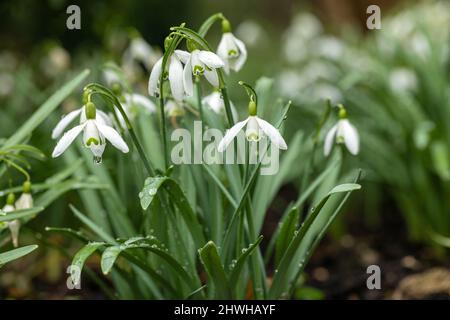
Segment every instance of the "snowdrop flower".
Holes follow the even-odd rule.
[[[136,33],[131,40],[129,46],[125,51],[123,55],[123,63],[125,66],[129,66],[133,65],[135,61],[143,63],[148,70],[155,64],[159,57],[158,53],[140,36]]]
[[[178,102],[174,100],[168,100],[165,105],[164,108],[165,111],[169,117],[179,117],[184,115],[185,114],[185,110],[181,102]]]
[[[86,107],[84,106],[80,108],[69,113],[62,118],[55,127],[52,132],[52,139],[56,139],[61,136],[64,131],[68,125],[74,121],[80,115],[80,124],[83,124],[86,120]],[[96,110],[98,118],[106,124],[110,126],[111,125],[111,121],[107,114],[100,110]]]
[[[111,87],[116,84],[121,82],[121,80],[119,76],[114,70],[110,69],[104,69],[102,73],[104,81],[105,81],[107,85]]]
[[[256,114],[256,104],[253,100],[249,104],[249,117],[245,120],[237,123],[225,133],[225,135],[219,143],[218,147],[218,151],[221,152],[225,151],[228,146],[241,130],[246,126],[246,132],[245,130],[246,139],[251,142],[256,142],[260,140],[263,135],[266,135],[277,148],[285,150],[287,149],[286,143],[278,130],[266,121],[260,118]]]
[[[222,22],[222,26],[223,34],[217,50],[217,55],[225,62],[224,68],[225,72],[229,73],[230,69],[237,72],[241,69],[245,62],[247,58],[247,51],[244,43],[240,40],[235,37],[231,32],[231,28],[230,24],[228,20],[224,19]]]
[[[337,124],[332,127],[327,134],[325,139],[324,148],[324,155],[327,156],[329,155],[334,144],[335,143],[340,144],[344,143],[350,153],[354,155],[358,154],[359,150],[359,136],[357,131],[355,127],[348,121],[346,112],[342,105],[340,105],[339,118]]]
[[[136,93],[131,94],[124,94],[122,99],[124,100],[121,104],[127,116],[132,121],[136,115],[139,111],[140,108],[150,113],[156,113],[156,106],[151,100],[144,96]],[[122,127],[126,127],[125,121],[122,115],[119,110],[120,109],[115,108],[115,112],[120,123]]]
[[[29,209],[33,207],[33,199],[31,193],[31,183],[27,180],[23,185],[23,193],[16,202],[15,200],[15,207],[9,204],[7,210],[4,209],[5,212],[9,211]],[[18,247],[19,243],[18,241],[20,229],[21,225],[20,220],[16,219],[7,223],[10,230],[12,240],[14,247]],[[8,195],[8,203],[14,202],[14,194],[9,194],[12,195],[11,200]]]
[[[27,180],[23,185],[23,192],[19,198],[15,203],[15,206],[16,210],[20,210],[29,209],[33,207],[33,199],[31,193],[31,183]]]
[[[219,87],[219,78],[216,69],[223,67],[225,64],[219,56],[212,52],[203,50],[195,49],[191,53],[180,50],[175,50],[175,53],[181,61],[185,64],[183,72],[183,79],[184,89],[187,96],[193,96],[193,76],[205,76],[209,83],[215,87]],[[170,76],[170,69],[169,74]]]
[[[96,117],[96,110],[95,105],[91,102],[86,103],[86,121],[66,132],[58,142],[52,154],[53,159],[60,156],[70,145],[81,132],[84,131],[83,140],[84,146],[90,149],[94,156],[95,163],[100,163],[102,155],[106,146],[106,139],[115,147],[126,154],[129,150],[128,146],[117,131],[103,121],[101,117]]]
[[[10,221],[4,224],[8,226],[9,230],[10,228],[11,237],[14,247],[18,247],[18,237],[20,226],[20,221],[16,219],[17,220]],[[13,193],[10,193],[7,198],[7,202],[5,206],[1,210],[5,213],[11,212],[17,210],[14,206],[15,197]]]
[[[236,32],[237,36],[243,40],[247,45],[251,46],[255,46],[259,44],[263,41],[264,41],[264,30],[261,26],[261,25],[256,22],[251,20],[248,20],[243,22],[237,27]]]
[[[225,104],[222,96],[220,92],[216,90],[210,94],[206,96],[202,99],[202,104],[207,106],[208,107],[217,114],[224,115],[226,111],[225,110]],[[238,121],[237,120],[238,117],[237,112],[232,102],[230,102],[230,106],[232,115],[234,121]]]
[[[169,81],[170,86],[173,97],[178,101],[182,101],[184,96],[183,79],[183,67],[178,56],[172,53],[168,61],[168,72],[167,77]],[[160,97],[160,81],[161,73],[163,72],[162,67],[163,57],[155,63],[150,75],[148,87],[149,96]]]
[[[389,84],[392,90],[401,93],[407,91],[416,91],[418,84],[418,80],[416,75],[414,71],[407,68],[398,68],[393,70],[390,74],[389,79]]]

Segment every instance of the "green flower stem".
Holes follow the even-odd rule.
[[[90,90],[89,95],[98,94],[105,98],[115,106],[116,106],[123,118],[125,122],[128,131],[145,167],[147,172],[149,176],[154,176],[154,170],[149,160],[146,155],[142,146],[138,138],[128,117],[121,104],[115,95],[108,89],[98,84],[93,83],[85,87],[85,90]],[[111,109],[112,113],[115,114],[114,107],[109,104],[107,104]]]
[[[224,20],[225,18],[223,14],[221,13],[217,13],[207,18],[201,26],[198,31],[198,34],[203,37],[205,37],[207,33],[214,23],[220,20]]]
[[[165,79],[165,72],[167,64],[171,55],[181,42],[183,38],[179,35],[173,33],[168,37],[172,36],[173,37],[168,47],[167,47],[163,57],[161,69],[162,70],[161,75],[159,81],[159,112],[160,132],[163,143],[163,152],[164,154],[165,172],[169,167],[168,149],[167,138],[168,134],[167,129],[165,118],[164,105],[164,93],[163,86]]]
[[[196,92],[196,96],[199,113],[200,117],[202,121],[202,127],[204,127],[204,120],[205,122],[204,115],[203,106],[201,96],[201,90],[200,79],[197,77],[196,76],[195,82]]]

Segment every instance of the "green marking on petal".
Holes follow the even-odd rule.
[[[86,143],[87,146],[89,146],[93,143],[95,145],[99,145],[99,141],[96,139],[92,137],[88,139]]]
[[[196,75],[203,75],[204,71],[205,71],[203,67],[199,65],[195,65],[193,69],[193,74]]]

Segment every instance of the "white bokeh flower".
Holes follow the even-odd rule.
[[[240,40],[235,37],[231,32],[231,28],[230,23],[225,19],[222,23],[223,34],[217,50],[217,55],[225,62],[224,68],[225,72],[229,74],[230,69],[237,72],[242,68],[247,58],[247,52],[245,44]]]
[[[164,109],[166,114],[170,117],[180,117],[185,115],[185,108],[184,108],[182,103],[174,100],[169,99],[165,104]]]
[[[140,36],[135,36],[130,42],[129,46],[125,51],[122,58],[124,66],[129,66],[133,65],[136,61],[144,64],[147,69],[150,70],[151,66],[154,65],[160,56],[158,52],[154,49]]]
[[[245,136],[248,141],[252,142],[256,142],[260,140],[263,135],[267,136],[274,145],[278,148],[283,150],[287,150],[287,145],[280,133],[278,129],[277,129],[268,122],[256,116],[256,105],[254,102],[250,102],[249,109],[249,117],[245,120],[237,123],[232,127],[226,131],[225,135],[219,143],[218,147],[218,151],[221,152],[225,151],[229,145],[242,129],[246,126]]]
[[[345,144],[345,145],[351,154],[356,155],[359,153],[359,135],[355,127],[351,124],[347,118],[342,118],[330,129],[325,138],[324,149],[324,155],[327,156],[331,153],[332,148],[335,143],[340,144]]]
[[[219,56],[212,52],[203,50],[196,49],[190,53],[186,51],[179,50],[175,50],[175,53],[181,61],[185,64],[183,72],[183,79],[184,89],[187,96],[193,96],[193,76],[205,76],[209,83],[215,87],[219,87],[219,78],[216,69],[224,67],[225,64]]]
[[[129,148],[118,132],[113,128],[105,123],[101,117],[96,116],[95,106],[89,102],[86,107],[88,115],[86,121],[66,132],[58,142],[52,154],[53,159],[60,156],[70,145],[82,131],[84,132],[83,137],[83,142],[84,146],[90,149],[94,156],[95,162],[101,162],[101,158],[105,149],[107,140],[115,147],[125,153],[129,152]]]
[[[179,101],[182,101],[184,95],[183,80],[183,67],[181,62],[177,55],[172,54],[168,61],[168,78],[172,94],[175,99]],[[150,96],[159,97],[160,95],[160,81],[161,73],[163,72],[162,67],[163,58],[160,58],[155,64],[151,72],[148,85],[148,91]]]
[[[217,114],[223,115],[227,113],[226,112],[224,100],[220,92],[221,91],[215,91],[210,94],[202,98],[202,104],[207,106],[208,107]],[[234,121],[237,121],[238,116],[237,113],[236,109],[233,103],[230,100],[230,105],[232,116]]]
[[[140,94],[133,93],[131,94],[123,94],[123,100],[124,100],[121,104],[128,118],[132,121],[141,109],[149,113],[156,113],[156,105],[148,98]],[[126,128],[126,124],[124,119],[119,109],[115,108],[115,112],[118,119],[122,127]]]
[[[85,106],[71,112],[64,116],[62,118],[58,123],[53,130],[51,135],[52,139],[56,139],[62,135],[67,126],[79,116],[80,116],[80,124],[83,124],[86,120],[86,113]],[[97,117],[103,121],[106,125],[111,125],[111,121],[107,114],[100,110],[97,110]]]

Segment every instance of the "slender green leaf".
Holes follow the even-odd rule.
[[[232,293],[225,271],[218,253],[217,246],[210,240],[203,248],[199,249],[199,253],[200,259],[207,272],[210,279],[214,284],[215,288],[215,295],[217,299],[232,299]]]
[[[257,240],[246,249],[243,252],[239,257],[235,263],[234,262],[233,268],[230,274],[229,281],[230,284],[236,284],[238,280],[247,258],[255,251],[261,242],[263,238],[263,236],[259,236]]]
[[[145,181],[143,190],[139,194],[142,208],[145,210],[149,207],[161,187],[165,186],[167,191],[171,197],[171,200],[175,203],[182,215],[186,223],[197,246],[200,247],[205,241],[202,227],[199,222],[184,193],[176,181],[171,178],[158,176],[160,177],[148,177]]]
[[[25,140],[27,136],[31,134],[35,128],[41,124],[72,92],[74,90],[82,83],[89,74],[89,70],[84,70],[83,72],[67,83],[60,89],[51,96],[44,104],[40,106],[38,110],[34,112],[30,118],[5,142],[4,147],[7,148],[21,143]]]
[[[283,221],[279,224],[279,232],[277,232],[276,242],[275,247],[275,265],[278,265],[282,256],[283,256],[290,242],[293,237],[298,224],[299,220],[300,213],[297,207],[293,207],[289,212]]]
[[[87,244],[80,250],[76,253],[72,261],[70,269],[70,273],[72,281],[74,285],[80,284],[81,272],[84,266],[86,260],[96,251],[101,247],[106,244],[103,242],[93,242]]]
[[[0,222],[3,222],[10,221],[27,217],[33,217],[35,216],[45,208],[41,207],[34,207],[29,209],[17,210],[9,212],[4,215],[0,215]]]
[[[278,298],[288,290],[289,285],[292,280],[293,275],[297,274],[294,269],[298,267],[303,268],[304,261],[300,261],[300,266],[295,264],[299,263],[294,257],[295,257],[304,238],[326,203],[331,196],[338,193],[349,193],[362,187],[358,184],[354,183],[352,184],[345,184],[334,187],[317,205],[308,216],[300,228],[295,234],[290,243],[285,253],[281,259],[279,264],[276,269],[272,284],[269,293],[269,298],[274,299]]]
[[[30,245],[26,246],[11,250],[6,252],[0,253],[0,267],[7,263],[22,257],[28,254],[38,248],[38,246],[36,245]]]

